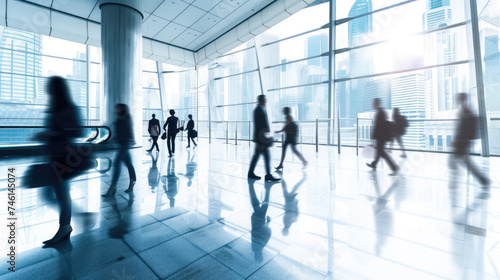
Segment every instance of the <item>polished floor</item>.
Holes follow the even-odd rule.
[[[121,183],[114,199],[101,199],[100,195],[108,188],[111,175],[109,169],[115,151],[98,153],[99,168],[73,180],[71,184],[74,212],[72,223],[74,230],[70,239],[53,248],[42,248],[42,241],[51,238],[58,228],[58,213],[44,192],[51,189],[17,189],[18,243],[16,273],[7,271],[7,231],[1,230],[0,279],[371,279],[500,279],[500,158],[473,157],[474,162],[490,175],[492,181],[490,190],[485,192],[464,168],[458,177],[450,178],[447,154],[410,152],[407,160],[400,159],[397,151],[392,153],[402,168],[400,176],[390,177],[387,165],[383,164],[374,172],[365,166],[367,159],[356,155],[353,148],[343,148],[339,155],[336,147],[320,147],[317,154],[314,146],[300,146],[310,164],[304,171],[301,162],[289,151],[283,172],[274,174],[284,179],[276,184],[247,181],[246,176],[253,148],[243,141],[236,144],[210,143],[202,139],[197,149],[185,149],[186,142],[177,141],[177,152],[173,158],[168,158],[164,141],[160,153],[146,154],[143,149],[133,149],[132,154],[139,179],[133,194],[124,193],[128,183],[126,168],[122,168]],[[7,225],[6,169],[14,166],[20,178],[28,166],[42,159],[34,157],[1,161],[1,218]],[[272,166],[278,166],[281,150],[279,145],[272,148]],[[264,176],[262,159],[255,172]]]

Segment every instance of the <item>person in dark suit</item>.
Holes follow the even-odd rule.
[[[174,110],[170,110],[169,112],[171,116],[167,119],[163,127],[163,128],[167,133],[167,145],[169,153],[169,157],[172,157],[175,153],[175,138],[178,131],[177,125],[178,123],[178,118],[173,115],[175,115],[175,111]]]
[[[280,179],[272,176],[270,170],[270,162],[269,147],[272,143],[272,139],[266,136],[266,133],[270,132],[270,129],[265,104],[266,106],[266,100],[265,95],[259,95],[257,100],[259,105],[255,108],[253,116],[254,120],[254,135],[253,140],[256,144],[255,152],[251,161],[250,167],[248,173],[248,179],[256,179],[258,180],[262,178],[254,174],[255,167],[259,158],[260,154],[263,154],[265,162],[266,175],[265,178],[266,181],[279,181]]]
[[[190,141],[192,141],[195,147],[197,146],[196,142],[195,142],[193,134],[194,128],[194,122],[190,113],[188,116],[189,120],[187,124],[186,131],[187,129],[188,135],[188,146],[185,148],[190,148]]]
[[[398,172],[399,168],[385,150],[385,146],[386,142],[390,140],[392,132],[391,130],[391,126],[387,120],[387,114],[381,106],[379,98],[375,98],[373,104],[373,108],[377,111],[375,117],[375,124],[373,133],[372,138],[376,140],[376,155],[375,160],[371,163],[367,163],[367,166],[375,170],[378,162],[381,157],[385,159],[393,172],[389,175],[395,176]]]
[[[391,150],[394,144],[394,141],[397,141],[401,149],[402,153],[401,157],[403,158],[407,157],[405,149],[402,140],[402,136],[406,133],[406,129],[408,126],[408,122],[406,117],[400,114],[400,112],[399,108],[394,108],[393,111],[393,115],[392,117],[395,124],[394,127],[395,129],[393,133],[394,138],[391,142]]]
[[[458,163],[463,163],[479,181],[484,189],[489,189],[490,179],[480,171],[478,167],[473,163],[469,155],[469,150],[471,142],[475,137],[477,126],[477,118],[474,116],[467,103],[467,93],[459,93],[456,98],[456,102],[459,107],[459,118],[452,144],[453,148],[453,153],[449,160],[449,164],[452,174],[456,176],[457,166]],[[471,121],[476,124],[476,125],[471,125]]]
[[[117,104],[115,107],[115,113],[117,118],[114,124],[115,126],[115,131],[116,139],[119,145],[119,149],[114,162],[114,167],[110,186],[106,193],[102,196],[106,198],[114,196],[116,192],[118,179],[120,174],[121,164],[122,160],[124,162],[128,170],[130,181],[129,186],[125,192],[132,192],[136,181],[136,175],[129,149],[134,143],[133,127],[131,118],[127,104]]]
[[[287,147],[290,145],[292,150],[303,163],[303,168],[306,169],[308,163],[300,152],[296,149],[298,133],[298,128],[297,124],[293,120],[291,113],[291,109],[288,107],[284,107],[283,112],[286,117],[286,123],[282,130],[275,132],[277,133],[285,131],[286,133],[286,138],[284,144],[282,148],[282,155],[280,164],[275,168],[278,170],[282,169]]]
[[[157,141],[161,131],[160,128],[160,124],[159,120],[155,118],[155,114],[152,114],[152,118],[149,122],[148,129],[148,131],[153,141],[152,147],[148,150],[146,151],[150,152],[152,151],[155,146],[156,146],[157,152],[159,152],[159,149]]]

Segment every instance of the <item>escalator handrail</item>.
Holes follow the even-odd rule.
[[[107,126],[81,126],[81,128],[92,128],[97,129],[97,133],[96,135],[91,141],[95,140],[98,137],[99,133],[99,129],[103,128],[108,130],[108,133],[107,138],[97,144],[102,144],[108,142],[111,137],[112,133],[110,128]],[[28,129],[47,129],[50,127],[46,126],[0,126],[0,129],[23,129],[21,128]]]

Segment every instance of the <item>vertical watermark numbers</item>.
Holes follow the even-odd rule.
[[[9,265],[8,270],[15,273],[16,261],[17,234],[17,230],[16,199],[16,183],[15,168],[8,168],[7,173],[7,211],[8,215],[7,216],[6,227],[8,228],[7,243],[8,250],[7,251],[7,262]]]

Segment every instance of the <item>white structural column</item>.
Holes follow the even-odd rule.
[[[100,0],[99,5],[101,12],[101,40],[102,62],[102,81],[101,102],[100,106],[101,118],[104,124],[110,126],[114,119],[114,106],[120,102],[129,106],[131,115],[133,120],[136,143],[141,143],[142,131],[142,81],[141,77],[142,73],[142,22],[143,18],[142,11],[142,1],[128,0]]]

